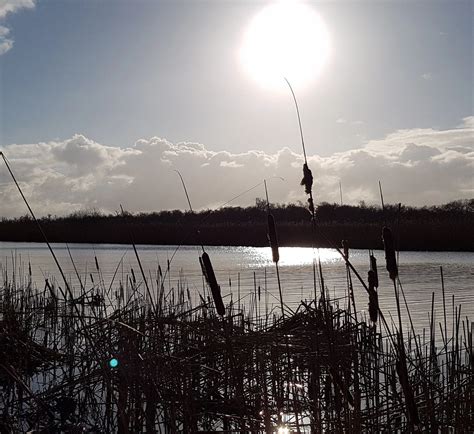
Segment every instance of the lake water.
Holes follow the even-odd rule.
[[[416,330],[421,333],[424,328],[428,328],[432,294],[435,294],[435,323],[444,322],[440,270],[442,266],[444,275],[448,329],[451,325],[453,313],[453,295],[455,305],[462,304],[461,318],[474,319],[474,253],[464,252],[400,252],[399,261],[400,278]],[[241,302],[249,307],[256,291],[260,286],[260,313],[279,307],[278,288],[274,266],[269,248],[238,247],[207,247],[207,251],[211,259],[226,303],[237,301],[240,281]],[[293,308],[302,300],[311,299],[314,293],[312,261],[320,254],[325,284],[332,298],[345,305],[344,297],[347,292],[347,276],[345,264],[337,252],[331,249],[291,248],[280,248],[280,274],[285,304]],[[91,275],[95,282],[99,282],[99,274],[96,269],[94,257],[97,257],[105,287],[110,285],[115,274],[114,286],[118,286],[119,281],[126,282],[132,268],[138,280],[142,279],[132,246],[101,244],[70,244],[69,248],[76,267],[87,289],[92,286]],[[170,259],[170,273],[166,278],[172,287],[177,287],[179,281],[188,287],[194,299],[198,301],[198,292],[203,292],[203,282],[199,262],[200,248],[193,246],[182,246],[177,251],[175,246],[157,246],[148,245],[137,247],[147,278],[155,281],[159,264],[164,273]],[[0,272],[7,272],[12,279],[15,268],[15,279],[19,282],[28,275],[28,263],[31,263],[32,280],[39,289],[43,289],[45,277],[60,282],[60,275],[46,246],[40,243],[22,243],[0,242]],[[390,280],[385,269],[384,251],[374,251],[378,264],[379,282],[379,304],[389,322],[391,314],[396,319],[396,309],[393,284]],[[52,244],[53,248],[64,271],[74,287],[80,288],[65,244]],[[362,278],[366,279],[369,265],[367,250],[351,250],[350,259]],[[352,274],[357,309],[360,315],[366,315],[368,298],[364,289]],[[403,307],[403,318],[407,321],[406,311]]]

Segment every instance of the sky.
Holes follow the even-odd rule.
[[[92,208],[112,213],[122,205],[133,212],[187,207],[176,169],[182,172],[195,209],[218,207],[268,178],[270,199],[275,202],[305,201],[304,189],[299,186],[303,161],[295,108],[286,82],[270,89],[253,78],[242,61],[242,47],[255,16],[276,2],[267,1],[35,0],[0,0],[0,145],[38,215],[60,215]],[[293,82],[299,105],[309,163],[315,179],[314,192],[316,201],[339,202],[339,181],[345,203],[378,203],[378,180],[382,182],[387,202],[415,205],[431,205],[474,196],[473,1],[343,1],[305,2],[304,7],[319,15],[328,33],[328,58],[307,83]],[[12,217],[27,213],[2,164],[0,168],[0,216]],[[230,204],[250,205],[265,194],[261,185]],[[290,39],[299,27],[279,25],[285,40]],[[305,59],[317,58],[317,49],[303,52]]]

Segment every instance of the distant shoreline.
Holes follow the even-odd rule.
[[[68,226],[66,233],[48,227],[44,228],[50,243],[101,244],[131,245],[130,230],[133,235],[133,242],[137,245],[156,245],[167,246],[176,245],[191,246],[196,245],[246,247],[265,247],[269,245],[266,236],[266,224],[236,225],[216,225],[197,228],[174,228],[167,226],[154,225],[153,228],[145,228],[141,225],[129,224],[129,229],[121,228],[111,228],[96,224],[93,232],[83,225],[77,224]],[[309,224],[283,224],[278,225],[279,246],[284,247],[319,247],[323,248],[340,247],[342,239],[348,240],[349,248],[383,250],[381,235],[382,226],[370,224],[325,224],[317,227],[317,232],[314,237]],[[472,242],[472,228],[464,225],[425,225],[411,224],[400,227],[400,242],[398,246],[400,251],[467,252],[474,252],[474,242]],[[0,223],[0,242],[44,242],[40,232],[30,224],[25,225],[19,232],[8,234],[2,231]],[[398,231],[393,227],[395,239],[398,239]],[[471,242],[467,236],[470,230]],[[101,235],[97,236],[99,230]]]
[[[381,233],[384,225],[391,227],[397,248],[402,251],[445,251],[474,252],[474,223],[473,200],[462,202],[455,202],[438,207],[424,208],[400,207],[387,204],[384,211],[376,207],[358,206],[343,206],[332,204],[320,204],[316,214],[316,227],[313,231],[308,211],[300,205],[278,205],[270,209],[275,218],[279,244],[283,247],[328,247],[341,246],[342,239],[347,240],[349,248],[383,250]],[[246,208],[225,208],[213,211],[207,210],[196,213],[184,212],[178,210],[147,214],[103,215],[96,212],[76,214],[67,217],[41,218],[40,223],[49,241],[55,243],[112,244],[130,245],[132,241],[138,245],[191,245],[268,247],[267,228],[267,207],[260,205]],[[0,219],[0,240],[6,242],[43,242],[43,238],[34,221],[26,216],[18,219]]]

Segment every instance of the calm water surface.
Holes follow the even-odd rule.
[[[462,304],[461,316],[474,320],[474,253],[456,252],[400,252],[399,262],[400,278],[417,332],[428,327],[432,293],[435,294],[435,322],[444,322],[440,270],[442,265],[444,275],[448,329],[453,313],[453,296],[455,305]],[[253,296],[260,286],[261,299],[259,309],[263,313],[279,306],[275,267],[271,260],[270,248],[236,247],[209,247],[205,249],[210,256],[226,303],[237,300],[240,287],[241,302],[249,307]],[[280,248],[280,274],[285,302],[291,307],[297,306],[301,300],[313,298],[314,291],[312,263],[320,252],[325,284],[334,300],[339,298],[342,305],[346,303],[344,297],[347,291],[347,275],[345,265],[337,252],[331,249],[291,248]],[[140,274],[133,250],[130,246],[101,244],[96,245],[70,244],[69,248],[76,267],[88,289],[92,286],[91,275],[96,284],[102,278],[107,288],[111,283],[126,282],[133,268],[138,280]],[[189,288],[196,300],[199,292],[203,292],[203,281],[198,260],[200,249],[194,246],[183,246],[176,251],[176,246],[156,246],[149,245],[137,247],[147,277],[156,280],[159,264],[164,272],[170,259],[170,272],[167,278],[172,287],[177,287],[179,282]],[[17,282],[26,277],[30,262],[33,281],[38,288],[43,289],[45,278],[59,281],[59,273],[47,248],[42,243],[18,243],[0,242],[0,271],[5,272],[12,278],[14,269]],[[393,283],[389,279],[385,269],[383,251],[374,251],[378,261],[379,281],[379,303],[388,320],[396,315]],[[78,288],[79,284],[65,244],[53,244],[53,248],[66,274],[74,287]],[[368,269],[368,252],[364,250],[351,250],[350,260],[365,280]],[[356,300],[356,306],[361,315],[366,315],[368,297],[356,277],[352,275]],[[101,277],[96,269],[94,257],[97,257],[101,273]],[[405,308],[403,314],[407,321]]]

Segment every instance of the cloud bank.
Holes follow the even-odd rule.
[[[122,148],[98,143],[82,135],[76,135],[69,139],[58,142],[6,145],[3,149],[27,197],[39,215],[63,215],[74,211],[94,208],[107,212],[118,210],[120,204],[132,212],[185,208],[187,203],[176,170],[180,171],[186,182],[193,206],[197,209],[217,207],[267,178],[272,202],[292,202],[306,199],[300,183],[303,159],[298,146],[286,147],[274,153],[255,151],[237,153],[209,150],[203,144],[183,142],[174,144],[164,139],[156,137],[137,141],[133,146]],[[371,203],[378,202],[378,180],[382,181],[387,202],[418,205],[443,203],[454,199],[474,197],[474,116],[464,118],[459,128],[447,130],[423,129],[398,130],[382,139],[369,141],[364,147],[334,154],[328,157],[313,155],[307,158],[315,179],[314,192],[317,201],[339,202],[339,180],[343,187],[344,202],[357,203],[362,200]],[[27,211],[2,162],[0,169],[0,186],[1,216],[8,217],[24,215]],[[265,196],[262,185],[231,203],[237,205],[249,205],[255,203],[255,198]]]
[[[8,15],[16,12],[19,10],[27,8],[33,8],[35,5],[35,0],[0,0],[0,54],[1,55],[9,51],[13,46],[14,42],[10,35],[10,29],[2,24],[1,23]]]

